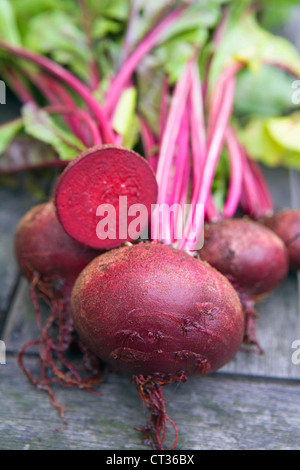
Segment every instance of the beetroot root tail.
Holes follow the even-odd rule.
[[[178,430],[176,425],[173,420],[169,417],[166,411],[166,402],[163,393],[163,386],[173,383],[185,382],[187,379],[184,374],[179,374],[175,376],[167,376],[163,374],[156,374],[151,376],[135,375],[131,378],[135,383],[139,394],[142,400],[143,405],[147,407],[150,414],[150,416],[145,426],[141,428],[134,428],[142,434],[143,443],[157,450],[164,450],[164,443],[167,431],[167,421],[172,425],[175,432],[175,438],[171,450],[172,450],[176,447],[178,439]]]
[[[257,336],[257,320],[260,316],[253,306],[248,305],[244,308],[245,316],[245,330],[244,337],[243,341],[244,345],[250,346],[250,350],[246,350],[260,355],[264,355],[264,351],[259,342]]]
[[[39,390],[43,390],[48,394],[51,405],[55,407],[58,411],[63,425],[67,425],[65,418],[65,411],[57,399],[53,389],[52,384],[57,383],[62,386],[67,387],[73,387],[86,390],[91,393],[98,393],[94,389],[99,383],[103,381],[104,376],[102,364],[85,347],[78,345],[83,357],[80,367],[74,365],[65,357],[70,348],[73,338],[73,327],[65,298],[60,292],[47,285],[40,280],[39,276],[35,273],[32,279],[30,293],[40,334],[39,338],[28,342],[22,346],[17,357],[17,361],[20,368],[28,379],[29,383]],[[30,349],[35,346],[39,347],[39,370],[35,375],[25,364],[25,356]],[[40,305],[41,300],[48,305],[50,313],[43,325],[42,316]]]

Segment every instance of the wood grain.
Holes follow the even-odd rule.
[[[141,442],[140,433],[133,428],[145,425],[148,416],[141,403],[134,386],[130,384],[128,378],[109,373],[104,383],[98,386],[102,396],[91,395],[87,392],[71,389],[66,390],[56,389],[57,396],[66,408],[67,427],[63,429],[56,412],[51,406],[45,393],[35,390],[26,382],[14,359],[9,357],[6,366],[0,366],[0,394],[1,398],[0,449],[18,449],[45,450],[70,449],[142,450],[148,448]],[[227,375],[220,372],[211,376],[190,379],[187,383],[176,386],[166,387],[165,394],[169,416],[175,421],[179,431],[179,439],[177,449],[283,449],[299,449],[300,435],[300,416],[299,383],[294,382],[267,380]],[[172,445],[174,435],[171,427],[166,445]],[[35,360],[29,359],[33,368]]]

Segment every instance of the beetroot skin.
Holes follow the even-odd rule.
[[[206,261],[227,277],[236,288],[242,298],[250,298],[257,301],[272,292],[283,280],[286,277],[288,268],[288,261],[286,249],[282,241],[277,235],[267,228],[258,223],[245,218],[246,219],[226,219],[222,221],[206,225],[204,235],[204,243],[203,247],[199,252],[201,259]]]
[[[73,285],[77,277],[84,267],[100,253],[75,242],[64,231],[57,219],[55,208],[52,201],[32,208],[19,222],[15,236],[15,254],[21,270],[30,282],[30,293],[35,311],[37,324],[40,330],[40,337],[23,345],[18,354],[18,363],[32,385],[48,392],[52,404],[57,408],[64,423],[64,410],[56,399],[51,386],[51,382],[57,382],[63,385],[89,389],[99,383],[104,376],[98,360],[76,339],[77,348],[82,352],[84,365],[79,372],[67,359],[66,354],[71,345],[75,344],[75,334],[70,313],[70,296]],[[34,345],[40,346],[40,376],[36,378],[25,365],[23,359],[26,352]],[[49,314],[44,325],[41,313],[41,299],[49,306]]]
[[[51,201],[34,207],[25,214],[18,224],[15,236],[15,254],[20,267],[24,275],[31,280],[34,274],[38,274],[43,281],[49,282],[59,279],[66,285],[72,286],[77,276],[88,263],[99,254],[99,252],[88,248],[76,242],[67,235],[58,221],[56,214],[55,207]]]
[[[208,265],[181,251],[162,244],[145,243],[129,247],[122,247],[97,257],[85,268],[76,281],[71,298],[71,310],[75,328],[89,349],[110,365],[114,370],[132,374],[152,375],[150,374],[174,375],[182,371],[185,375],[202,374],[218,369],[231,360],[238,350],[243,339],[244,325],[244,318],[238,295],[224,276]]]
[[[204,238],[204,246],[199,252],[201,259],[207,262],[227,277],[239,294],[246,317],[246,324],[244,342],[257,346],[259,353],[263,353],[256,337],[256,318],[259,316],[253,305],[272,292],[286,277],[288,270],[288,257],[286,247],[280,238],[268,228],[256,222],[244,218],[242,219],[227,219],[214,223],[205,225]]]
[[[300,269],[300,209],[284,209],[276,213],[271,217],[264,219],[264,224],[272,230],[282,239],[286,246],[288,251],[289,259],[290,266],[291,270],[296,271]]]

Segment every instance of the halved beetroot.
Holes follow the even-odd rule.
[[[107,145],[105,146],[93,147],[84,152],[68,165],[61,175],[56,185],[54,199],[58,218],[68,235],[78,242],[95,249],[108,250],[119,246],[126,241],[131,241],[135,240],[128,229],[131,223],[138,222],[138,232],[142,233],[149,223],[151,214],[151,205],[156,203],[157,195],[157,185],[155,175],[149,164],[136,152],[117,146]],[[128,209],[135,204],[143,205],[144,212],[135,212],[137,206],[132,208],[133,212],[128,216]]]

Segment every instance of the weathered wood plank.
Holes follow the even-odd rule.
[[[15,230],[19,221],[23,214],[37,202],[35,197],[30,195],[20,188],[11,189],[0,187],[0,277],[1,281],[0,300],[0,312],[3,314],[7,310],[11,296],[15,287],[19,272],[18,268],[15,261],[14,254],[13,239]]]
[[[0,299],[0,332],[1,330],[1,324],[7,311],[19,277],[19,271],[15,261],[14,254],[13,239],[16,227],[21,217],[34,205],[40,202],[39,198],[35,194],[31,194],[26,186],[26,181],[27,175],[19,174],[11,183],[11,187],[5,186],[0,186],[0,278],[1,282]],[[13,119],[19,115],[20,102],[7,90],[6,105],[0,105],[0,123]],[[49,176],[41,173],[30,174],[31,179],[36,181],[36,184],[42,192],[48,191],[49,183]]]
[[[292,345],[294,340],[300,339],[299,305],[298,300],[298,284],[296,275],[290,274],[281,286],[270,296],[261,303],[257,305],[257,309],[261,316],[258,320],[258,339],[265,352],[263,356],[251,353],[244,352],[240,351],[232,361],[224,367],[224,371],[235,373],[269,377],[300,378],[300,368],[294,365],[291,360],[293,350]]]
[[[294,340],[300,339],[300,321],[299,286],[296,274],[290,273],[287,279],[266,299],[257,305],[257,310],[261,316],[257,328],[259,340],[265,352],[264,356],[240,352],[232,362],[225,366],[224,370],[236,373],[270,377],[300,378],[300,368],[293,365],[291,361],[292,349],[292,344]],[[285,207],[300,207],[300,193],[298,187],[299,172],[291,172],[282,168],[262,168],[270,190],[274,204],[274,209],[278,210]]]
[[[19,285],[15,296],[14,297],[8,317],[6,321],[5,328],[1,338],[5,341],[7,351],[13,353],[17,353],[22,346],[28,341],[38,338],[40,336],[36,321],[33,305],[30,297],[29,284],[26,279],[22,278]]]
[[[99,386],[100,396],[91,395],[87,392],[71,389],[57,389],[57,395],[61,402],[67,409],[68,428],[57,431],[61,424],[56,412],[50,405],[46,394],[31,387],[24,379],[13,358],[9,357],[6,366],[0,366],[0,392],[1,396],[0,449],[99,449],[115,450],[122,449],[147,449],[140,441],[140,435],[133,427],[144,425],[148,417],[142,406],[134,385],[130,384],[128,378],[109,373],[104,383]],[[299,382],[269,381],[238,377],[218,373],[204,378],[193,378],[183,385],[166,387],[165,392],[168,413],[178,426],[179,434],[178,449],[300,449],[300,419]],[[172,443],[173,434],[171,428],[166,448]]]

